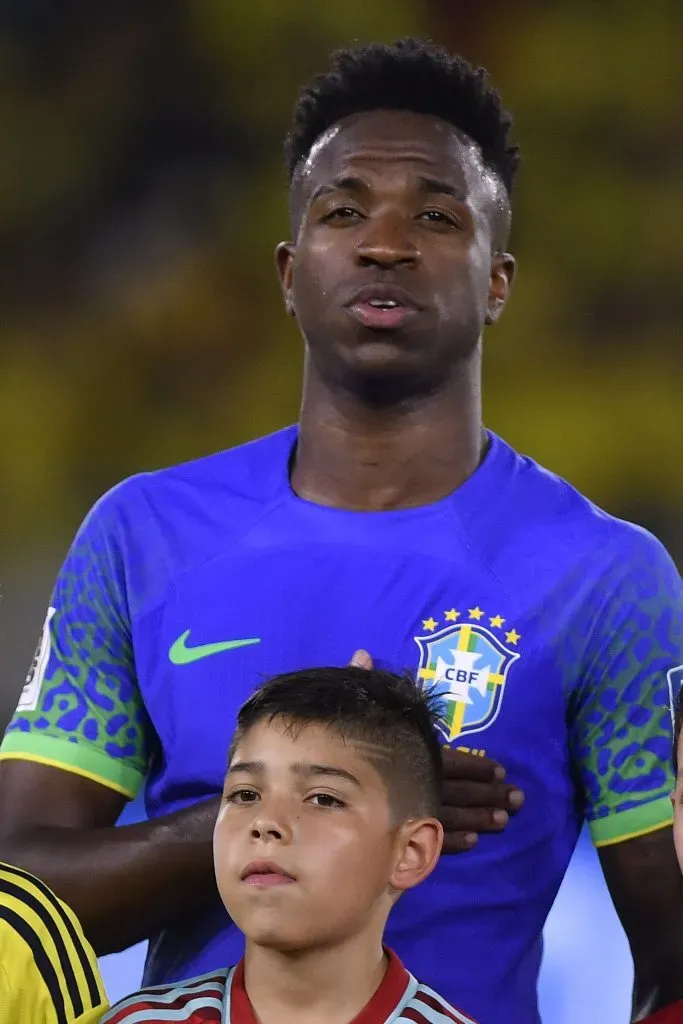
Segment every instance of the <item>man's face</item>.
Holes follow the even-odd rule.
[[[397,893],[427,876],[440,850],[440,826],[433,822],[430,835],[415,835],[419,826],[392,824],[387,790],[379,773],[354,745],[345,743],[337,734],[316,725],[288,729],[283,720],[258,723],[246,732],[233,755],[225,781],[224,795],[214,834],[214,859],[219,892],[230,915],[250,941],[288,952],[341,941],[369,928],[380,932]],[[426,853],[418,848],[426,837]]]
[[[486,318],[496,319],[506,301],[513,270],[512,259],[495,251],[504,234],[505,210],[502,188],[484,166],[477,147],[448,124],[436,118],[399,111],[364,112],[340,122],[317,141],[295,184],[294,206],[300,211],[297,243],[279,247],[278,258],[288,309],[296,316],[312,359],[323,376],[346,379],[359,375],[402,375],[428,387],[437,386],[461,358],[471,353],[480,338]]]

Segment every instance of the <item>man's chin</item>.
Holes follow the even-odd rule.
[[[359,358],[355,358],[346,366],[345,382],[346,388],[368,404],[380,406],[393,404],[432,393],[438,389],[439,382],[426,372],[426,368],[414,359],[405,358],[405,353],[388,352],[385,358],[383,353],[362,353]]]

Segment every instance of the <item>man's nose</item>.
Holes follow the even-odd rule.
[[[419,262],[421,255],[412,232],[410,223],[396,213],[372,217],[364,225],[357,247],[357,259],[361,266],[377,265],[385,269],[390,269],[401,265],[405,266],[414,265]]]

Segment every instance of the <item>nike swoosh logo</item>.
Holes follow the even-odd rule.
[[[169,650],[169,660],[176,665],[183,665],[190,664],[210,656],[230,650],[253,645],[260,643],[260,638],[240,639],[199,645],[192,647],[187,647],[187,641],[190,635],[190,630],[186,630],[172,645]]]

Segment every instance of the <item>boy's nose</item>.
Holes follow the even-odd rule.
[[[268,841],[273,840],[281,842],[289,842],[291,839],[291,829],[282,815],[261,815],[252,823],[251,832],[251,838],[255,840]]]

